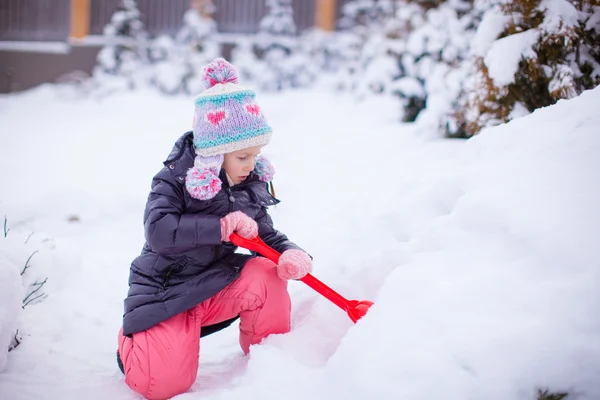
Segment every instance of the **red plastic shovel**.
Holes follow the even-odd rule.
[[[366,314],[369,309],[374,303],[368,300],[348,300],[310,274],[300,279],[302,281],[320,294],[328,299],[347,313],[351,320],[355,323]],[[249,250],[258,252],[275,263],[278,263],[280,253],[270,247],[257,237],[253,239],[245,239],[234,232],[230,237],[231,242],[237,246],[245,248]]]

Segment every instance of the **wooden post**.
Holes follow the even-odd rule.
[[[71,38],[80,39],[85,37],[89,35],[90,27],[90,0],[71,0],[70,36]]]
[[[335,30],[336,26],[336,16],[337,0],[316,0],[316,26],[322,29],[329,31]]]

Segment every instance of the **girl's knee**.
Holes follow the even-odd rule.
[[[185,377],[179,376],[173,374],[167,375],[163,375],[157,378],[153,378],[152,382],[145,393],[139,393],[149,400],[161,400],[170,399],[186,392],[190,389],[196,379],[197,371]]]
[[[126,383],[131,389],[149,399],[167,399],[187,391],[195,381],[197,375],[200,331],[200,323],[191,311],[179,314],[145,331],[133,334],[132,338],[121,336],[119,340],[119,350],[124,368]]]
[[[165,356],[155,352],[155,349],[149,348],[147,340],[145,338],[133,344],[132,349],[128,354],[127,361],[124,360],[125,372],[125,382],[131,389],[150,400],[157,400],[168,399],[180,394],[185,393],[192,385],[196,379],[197,371],[197,364],[192,362],[190,368],[181,367],[191,364],[182,359],[180,364],[178,360],[172,359],[164,359]],[[129,342],[134,340],[126,338]]]
[[[125,382],[130,388],[136,392],[146,396],[149,388],[152,377],[150,374],[147,347],[145,338],[141,338],[134,343],[134,339],[122,335],[122,332],[119,332],[119,347],[118,352],[125,376]]]

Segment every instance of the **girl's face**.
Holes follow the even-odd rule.
[[[262,146],[255,146],[225,154],[224,157],[223,167],[230,178],[236,185],[244,181],[253,170],[255,163],[255,157],[260,153]]]

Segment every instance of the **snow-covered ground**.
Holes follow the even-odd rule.
[[[600,206],[600,113],[600,88],[491,130],[469,141],[425,140],[415,136],[411,127],[394,122],[397,103],[374,100],[357,104],[348,98],[318,91],[288,92],[283,95],[260,95],[258,99],[275,130],[273,142],[264,150],[277,169],[275,186],[282,203],[271,211],[277,227],[315,256],[315,275],[349,298],[374,300],[375,304],[357,326],[341,311],[300,282],[290,284],[293,303],[293,330],[287,335],[272,336],[243,356],[238,346],[236,326],[202,340],[197,383],[180,399],[320,399],[339,398],[495,400],[534,399],[537,388],[570,391],[587,400],[600,398]],[[8,236],[0,235],[0,341],[12,326],[4,307],[16,296],[8,291],[32,250],[38,249],[28,273],[48,278],[45,301],[27,306],[16,321],[24,340],[8,357],[6,369],[0,376],[0,399],[138,399],[125,384],[115,362],[116,336],[120,324],[130,262],[143,245],[142,214],[152,175],[161,168],[174,140],[190,127],[193,107],[190,98],[161,98],[149,93],[124,94],[99,100],[75,99],[49,85],[27,93],[0,97],[0,217],[7,216]],[[18,248],[28,238],[28,249]]]

